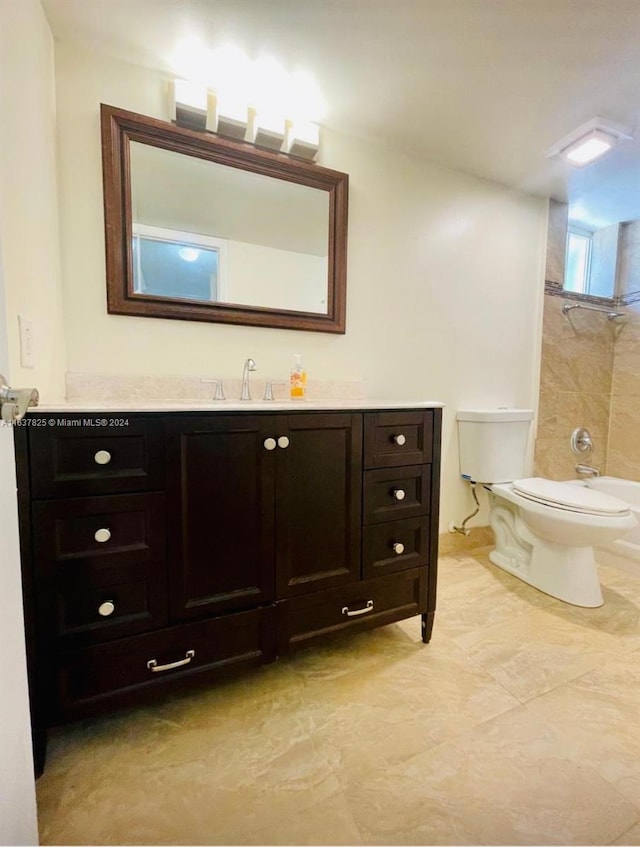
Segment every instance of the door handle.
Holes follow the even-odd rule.
[[[37,406],[39,401],[39,392],[35,389],[12,389],[8,386],[7,381],[4,376],[0,375],[0,415],[3,421],[11,423],[22,420],[28,408]]]

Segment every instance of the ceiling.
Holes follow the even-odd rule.
[[[640,184],[640,140],[623,143],[606,159],[579,171],[545,157],[544,152],[555,142],[596,115],[636,129],[640,124],[640,2],[634,0],[261,0],[41,0],[56,40],[73,41],[131,62],[173,73],[170,57],[180,39],[196,35],[213,48],[232,41],[252,58],[267,52],[291,70],[303,68],[315,77],[327,105],[323,125],[441,164],[535,194],[580,201],[586,215],[618,220],[640,217],[640,203],[628,189]]]

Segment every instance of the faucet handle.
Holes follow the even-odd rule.
[[[201,383],[214,384],[215,386],[215,391],[212,400],[226,400],[224,393],[223,384],[223,379],[201,379]]]
[[[571,435],[570,442],[571,450],[577,455],[593,450],[593,442],[590,433],[586,428],[579,426],[574,429]]]
[[[283,381],[267,381],[265,385],[265,390],[263,400],[266,401],[271,401],[275,399],[273,393],[273,386],[283,386],[287,383]]]

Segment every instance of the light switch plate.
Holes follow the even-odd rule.
[[[19,314],[18,316],[20,337],[20,352],[21,366],[25,368],[35,368],[34,333],[33,322],[31,319]]]

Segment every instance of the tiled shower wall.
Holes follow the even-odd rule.
[[[612,383],[608,448],[606,467],[606,472],[611,475],[640,481],[640,304],[635,303],[624,308],[627,316],[615,343],[615,350]]]
[[[580,462],[597,467],[602,473],[640,481],[640,302],[636,299],[640,285],[640,223],[625,224],[620,255],[618,300],[627,302],[619,307],[626,317],[610,322],[604,313],[577,309],[563,315],[562,307],[566,302],[577,303],[563,297],[561,292],[564,263],[564,243],[566,231],[566,206],[552,202],[550,206],[547,271],[547,292],[545,296],[539,412],[534,467],[534,474],[557,480],[576,478],[575,465]],[[576,426],[585,426],[593,436],[594,448],[592,453],[577,457],[570,449],[570,435]]]
[[[606,467],[616,334],[620,328],[613,322],[608,321],[605,314],[577,309],[563,315],[562,307],[566,300],[560,296],[545,294],[539,410],[534,474],[551,479],[562,480],[576,477],[575,466],[578,461],[597,467],[603,472]],[[595,450],[579,459],[570,449],[570,439],[573,428],[584,425],[592,435]]]

